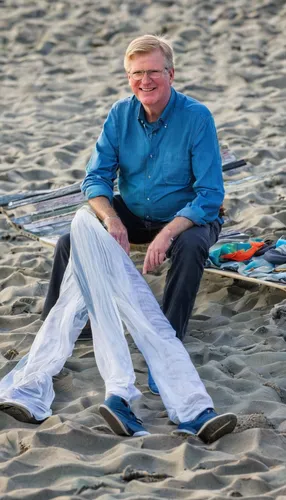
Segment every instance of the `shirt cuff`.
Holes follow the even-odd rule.
[[[113,197],[113,192],[102,186],[93,186],[87,188],[84,193],[86,197],[88,200],[96,197],[103,196],[109,199],[110,203],[112,203]]]
[[[196,225],[200,226],[202,225],[206,225],[205,214],[204,210],[197,208],[195,209],[191,207],[184,207],[183,209],[176,213],[175,217],[184,217],[190,220]]]

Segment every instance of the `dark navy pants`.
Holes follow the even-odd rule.
[[[217,220],[204,226],[194,226],[180,234],[173,242],[167,254],[171,261],[171,265],[167,274],[163,298],[162,309],[175,331],[178,338],[183,340],[202,276],[205,262],[208,256],[209,249],[217,240],[222,226]],[[113,200],[113,206],[127,230],[130,243],[139,244],[150,243],[163,227],[164,223],[142,220],[129,211],[120,196],[116,195]],[[70,251],[70,235],[66,234],[59,239],[55,251],[54,262],[48,291],[41,319],[45,319],[51,309],[58,299],[61,282],[69,259]]]

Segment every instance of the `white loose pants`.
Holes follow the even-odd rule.
[[[99,371],[105,382],[106,394],[115,394],[130,402],[142,395],[135,385],[135,376],[122,322],[125,324],[150,368],[171,421],[176,423],[192,420],[206,408],[213,407],[213,403],[205,388],[182,343],[176,338],[175,333],[170,324],[163,314],[149,287],[125,252],[116,241],[103,227],[89,207],[83,207],[76,214],[71,226],[71,257],[63,281],[59,298],[43,324],[32,345],[30,351],[0,383],[0,402],[15,402],[26,406],[36,419],[41,420],[51,415],[51,406],[54,396],[52,377],[60,372],[66,360],[72,353],[76,341],[89,316],[91,323],[95,356]]]

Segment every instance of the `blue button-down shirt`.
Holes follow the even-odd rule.
[[[113,184],[118,172],[118,188],[125,203],[132,213],[145,220],[160,221],[169,221],[178,216],[189,218],[195,225],[204,225],[218,218],[219,208],[223,201],[224,194],[220,153],[215,126],[211,113],[205,106],[194,99],[178,92],[172,88],[169,102],[157,122],[149,124],[145,117],[144,108],[135,96],[118,101],[111,108],[86,169],[86,176],[82,184],[82,189],[88,199],[105,195],[112,203],[113,193]]]

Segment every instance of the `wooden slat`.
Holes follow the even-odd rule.
[[[277,288],[286,292],[286,283],[284,286],[282,283],[271,281],[267,281],[256,278],[248,277],[235,272],[220,270],[219,269],[205,268],[205,272],[212,274],[218,275],[218,276],[230,278],[242,281],[252,282],[252,283],[266,286],[270,287]]]
[[[69,186],[52,190],[48,193],[43,195],[35,196],[26,199],[13,202],[10,202],[8,206],[8,210],[14,209],[14,208],[22,206],[29,204],[34,204],[38,202],[52,199],[69,194],[80,192],[80,189],[81,183],[76,183]]]
[[[33,239],[41,240],[41,238],[47,238],[47,237],[51,238],[56,242],[58,241],[59,237],[65,234],[70,232],[70,228],[71,222],[70,220],[66,221],[63,221],[57,224],[43,226],[45,227],[34,228],[33,231],[28,231],[23,229],[19,229],[20,233],[29,237]]]
[[[72,220],[75,214],[75,212],[68,214],[64,214],[42,220],[37,221],[29,224],[25,224],[23,225],[23,229],[29,232],[34,233],[39,233],[42,229],[44,232],[46,227],[52,228],[56,231],[59,224],[67,223],[71,223]]]
[[[39,195],[43,195],[48,193],[52,190],[40,190],[36,191],[29,191],[0,196],[0,206],[3,207],[7,206],[10,202],[14,202]]]
[[[24,207],[20,207],[13,210],[13,214],[11,217],[11,219],[14,223],[19,224],[29,223],[30,222],[53,215],[70,211],[70,207],[80,206],[86,201],[84,196],[81,192],[70,195],[68,195],[53,199],[40,202],[34,204],[30,204]]]
[[[30,215],[26,215],[18,218],[17,219],[11,218],[12,221],[16,224],[20,226],[22,226],[25,224],[30,224],[34,222],[41,221],[45,219],[61,215],[67,215],[70,213],[75,213],[81,205],[73,205],[57,210],[53,210],[39,214],[38,213],[34,213]]]

